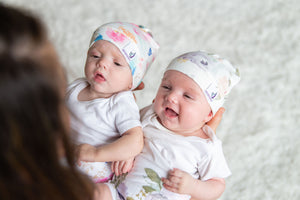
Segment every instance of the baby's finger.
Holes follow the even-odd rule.
[[[115,166],[115,162],[112,162],[111,165],[111,171],[114,172],[115,171],[114,164]]]
[[[124,171],[124,167],[126,162],[124,161],[119,161],[118,172],[119,170],[119,175],[120,175],[125,172],[122,171]]]
[[[120,163],[117,161],[115,162],[114,163],[114,172],[116,176],[119,176],[120,175],[119,166]]]
[[[164,178],[162,178],[162,182],[170,187],[174,188],[178,188],[178,184],[173,182],[168,179]]]
[[[172,192],[177,193],[178,193],[176,188],[171,187],[165,184],[163,184],[164,188]]]
[[[179,169],[175,168],[169,172],[168,177],[170,176],[181,177],[183,176],[183,171],[182,171]]]
[[[122,173],[127,173],[129,170],[130,172],[130,170],[132,167],[132,162],[125,162],[123,168],[122,169]]]
[[[173,183],[177,183],[176,184],[180,183],[181,178],[176,176],[168,176],[168,180]]]
[[[178,191],[178,187],[177,184],[173,183],[167,179],[166,178],[162,178],[163,186],[168,190],[176,193]]]

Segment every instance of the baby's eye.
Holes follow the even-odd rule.
[[[99,58],[101,56],[97,54],[92,53],[94,54],[90,54],[89,56],[93,58]]]
[[[101,57],[101,53],[93,51],[92,51],[88,53],[89,56],[93,58],[100,58]]]
[[[171,89],[171,87],[166,85],[162,85],[162,88],[169,90]]]
[[[189,99],[193,99],[192,98],[190,95],[186,94],[184,94],[184,98],[185,97]]]
[[[120,66],[121,66],[121,64],[117,62],[114,62],[115,65]]]

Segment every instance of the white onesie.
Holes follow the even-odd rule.
[[[193,176],[193,177],[204,181],[213,178],[224,178],[230,176],[231,174],[226,162],[222,149],[222,143],[208,126],[204,126],[203,129],[210,138],[208,140],[193,136],[186,137],[179,135],[173,133],[161,125],[158,121],[152,105],[151,105],[141,110],[142,124],[145,138],[144,142],[145,144],[142,153],[137,156],[133,168],[122,183],[117,187],[117,191],[119,194],[121,199],[132,199],[136,200],[153,199],[189,199],[190,195],[182,195],[171,192],[163,188],[161,178],[167,176],[168,171],[177,168],[186,172]]]
[[[139,113],[139,109],[136,103],[132,91],[127,91],[121,92],[112,96],[109,98],[102,98],[89,101],[78,101],[78,95],[83,89],[89,85],[85,78],[80,78],[70,84],[67,91],[67,103],[71,112],[71,128],[77,132],[75,143],[79,144],[86,143],[95,146],[95,147],[110,143],[116,140],[125,132],[131,128],[141,126]],[[110,163],[98,162],[82,162],[81,169],[91,176],[95,182],[104,182],[111,178],[112,174],[110,167]]]

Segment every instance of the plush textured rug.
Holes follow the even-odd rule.
[[[142,107],[149,104],[154,97],[164,69],[173,57],[188,51],[205,50],[216,53],[228,59],[235,65],[239,67],[242,77],[241,82],[231,93],[225,105],[226,110],[223,120],[218,129],[217,134],[222,140],[225,155],[233,174],[226,180],[227,184],[226,190],[220,199],[227,200],[250,200],[254,199],[271,200],[300,199],[300,132],[298,128],[300,124],[300,94],[299,90],[300,82],[300,49],[299,45],[300,37],[300,4],[298,0],[254,0],[250,1],[238,0],[219,1],[215,0],[123,0],[117,1],[91,0],[87,1],[67,0],[3,0],[8,4],[17,6],[31,10],[39,16],[46,24],[51,38],[67,71],[69,81],[82,76],[86,53],[91,34],[101,24],[113,21],[125,21],[145,25],[151,29],[155,38],[161,45],[159,56],[148,72],[144,80],[146,87],[143,91],[137,92],[138,105]]]

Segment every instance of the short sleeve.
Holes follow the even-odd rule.
[[[218,140],[214,140],[210,150],[210,152],[202,161],[197,164],[197,169],[201,180],[205,181],[206,180],[213,178],[225,178],[231,175],[231,172],[229,168],[223,153],[222,147],[222,143],[221,141],[217,139]]]
[[[112,109],[115,115],[115,120],[116,126],[118,131],[121,135],[128,130],[135,127],[141,126],[140,118],[139,109],[136,103],[132,92],[130,91],[125,91],[127,92],[122,92],[115,96],[113,108]]]

